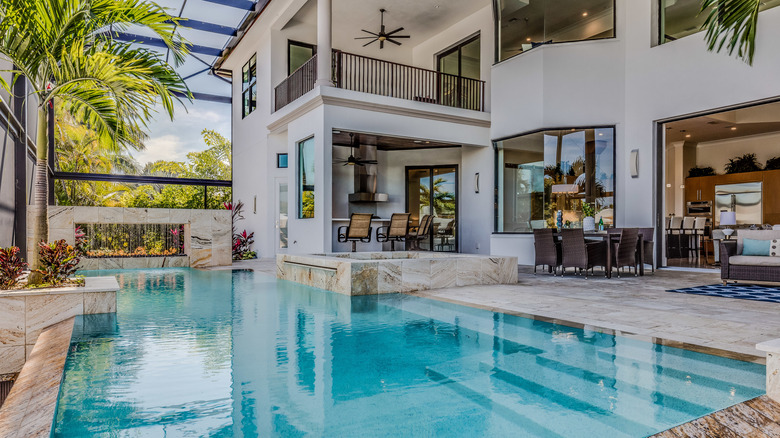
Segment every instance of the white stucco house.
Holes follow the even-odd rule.
[[[667,155],[675,153],[664,125],[677,120],[778,100],[780,61],[773,46],[780,36],[780,8],[768,1],[760,17],[754,66],[726,54],[707,52],[696,0],[459,0],[442,1],[270,0],[250,16],[214,66],[216,73],[233,78],[234,199],[246,203],[244,227],[256,233],[256,248],[262,258],[281,252],[298,253],[349,251],[349,245],[337,242],[336,231],[356,211],[376,214],[375,231],[392,213],[409,212],[414,223],[427,213],[437,216],[429,250],[517,256],[520,264],[533,263],[533,228],[556,226],[558,210],[569,226],[580,226],[582,201],[597,207],[597,221],[607,226],[656,227],[661,242],[669,195]],[[357,248],[374,251],[382,246],[374,240]]]

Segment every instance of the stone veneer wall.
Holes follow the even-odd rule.
[[[361,295],[394,293],[474,285],[516,284],[518,280],[517,257],[485,256],[466,254],[397,251],[393,252],[344,253],[328,254],[298,255],[277,254],[277,278],[348,295]]]
[[[118,283],[115,277],[91,277],[86,279],[85,286],[48,289],[17,290],[0,292],[0,375],[20,372],[26,360],[30,355],[38,337],[43,329],[77,315],[85,314],[116,313],[116,294],[119,289]]]
[[[232,264],[232,216],[229,210],[150,209],[140,208],[50,206],[48,210],[49,226],[49,241],[64,239],[71,244],[75,243],[75,224],[184,224],[185,232],[185,251],[187,257],[104,258],[84,259],[80,267],[84,269],[121,269],[192,266],[200,267],[226,266]],[[35,245],[31,237],[31,221],[28,217],[28,260]]]

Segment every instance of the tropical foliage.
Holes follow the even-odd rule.
[[[7,248],[0,248],[0,289],[9,289],[16,285],[20,276],[21,276],[27,265],[21,258],[19,254],[21,250],[17,247],[11,247]]]
[[[761,164],[758,161],[755,153],[750,153],[729,159],[729,161],[725,166],[725,173],[728,174],[740,173],[758,171],[762,170]]]
[[[716,174],[714,169],[711,166],[701,167],[696,166],[689,169],[688,173],[688,177],[692,177],[711,176]]]
[[[77,266],[80,260],[81,255],[77,249],[70,245],[64,239],[50,243],[39,242],[40,267],[34,271],[42,275],[41,281],[46,284],[54,286],[61,284],[76,272]]]
[[[725,46],[731,56],[735,53],[746,62],[752,65],[755,52],[755,43],[758,21],[758,15],[764,4],[764,0],[703,0],[701,12],[707,14],[707,18],[702,27],[706,30],[706,39],[709,50],[721,51]]]
[[[160,161],[149,163],[142,167],[127,154],[103,150],[98,142],[90,141],[94,138],[88,129],[80,126],[69,126],[66,121],[57,121],[57,162],[61,171],[110,174],[145,175],[188,178],[231,180],[231,142],[213,130],[202,130],[206,150],[188,153],[186,161]],[[99,206],[151,208],[204,208],[204,190],[203,186],[159,185],[150,184],[138,185],[124,183],[58,180],[55,186],[57,205]],[[231,199],[230,187],[209,187],[207,208],[218,209]]]
[[[21,76],[25,77],[35,98],[38,116],[36,143],[37,147],[33,203],[30,208],[32,221],[32,237],[35,242],[43,242],[48,235],[47,212],[48,190],[48,136],[46,120],[55,101],[59,102],[76,121],[92,129],[101,144],[113,149],[137,144],[143,140],[146,125],[158,104],[172,118],[177,94],[190,94],[183,80],[161,55],[154,51],[114,40],[114,33],[134,26],[143,28],[163,41],[178,63],[183,60],[187,49],[177,30],[178,19],[169,15],[156,3],[143,0],[1,0],[0,5],[0,58],[12,65],[12,83],[0,79],[6,91],[12,92],[12,84]],[[34,269],[41,267],[37,255],[30,262]],[[34,284],[40,281],[37,271],[29,280]]]
[[[228,202],[224,205],[225,208],[232,211],[232,237],[233,241],[232,246],[232,254],[233,260],[242,260],[253,259],[257,257],[257,253],[251,250],[251,247],[254,242],[254,232],[248,233],[245,229],[240,233],[237,232],[236,223],[244,218],[242,214],[244,204],[240,200],[234,205]]]

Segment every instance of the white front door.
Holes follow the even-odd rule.
[[[275,248],[277,253],[283,253],[287,251],[288,245],[287,239],[288,235],[288,185],[287,178],[277,178],[275,181],[275,237],[276,244]]]

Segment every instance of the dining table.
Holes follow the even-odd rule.
[[[614,243],[619,243],[621,234],[617,233],[610,233],[606,231],[592,231],[583,233],[586,240],[601,240],[607,242],[607,256],[606,277],[611,279],[612,273]],[[643,234],[640,232],[638,235],[637,249],[639,261],[639,275],[644,277],[644,255],[645,251]],[[556,232],[554,235],[556,239],[560,239],[560,233]]]

